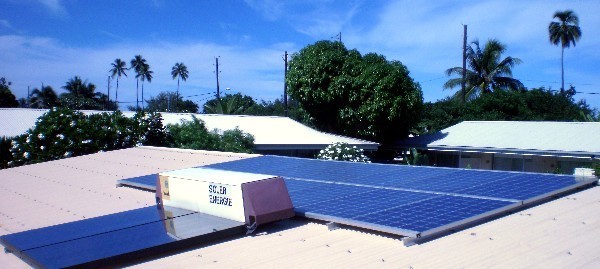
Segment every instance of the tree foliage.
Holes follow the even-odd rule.
[[[246,95],[242,95],[240,92],[235,94],[227,94],[220,98],[215,98],[207,101],[203,108],[203,114],[218,114],[241,115],[246,114],[246,111],[257,104],[252,97]]]
[[[0,77],[0,107],[17,107],[19,104],[15,96],[11,91],[10,88],[11,82],[7,82],[7,81],[4,77]]]
[[[542,88],[517,91],[498,91],[483,95],[479,98],[465,104],[452,98],[448,98],[434,103],[426,103],[422,120],[414,133],[429,133],[438,131],[463,121],[483,120],[490,121],[500,120],[515,121],[585,121],[587,116],[596,114],[584,101],[575,102],[573,98],[576,90],[572,87],[566,91],[553,91]]]
[[[73,78],[69,79],[63,87],[67,92],[60,95],[59,100],[60,106],[63,107],[75,110],[89,109],[94,110],[110,109],[115,104],[108,104],[108,97],[104,94],[96,91],[96,86],[86,80],[82,80],[79,76],[74,76]]]
[[[160,114],[146,114],[142,112],[137,113],[133,118],[126,117],[118,111],[114,113],[100,113],[87,116],[79,112],[64,108],[54,108],[39,118],[35,126],[31,128],[24,134],[15,138],[11,144],[11,153],[13,158],[11,166],[35,163],[98,152],[131,147],[143,144],[159,146],[166,141],[167,134],[162,124]]]
[[[184,100],[180,95],[179,98],[176,92],[169,92],[165,91],[158,94],[158,95],[147,100],[147,104],[146,111],[167,112],[195,113],[199,112],[198,111],[198,105],[190,100]]]
[[[475,41],[467,48],[466,55],[466,59],[469,67],[466,71],[465,99],[471,100],[483,94],[498,90],[519,90],[525,87],[519,80],[512,78],[512,68],[516,65],[521,63],[521,59],[509,57],[502,59],[502,55],[506,50],[506,46],[495,39],[489,39],[482,50],[479,45],[479,41]],[[450,79],[444,84],[444,89],[450,89],[462,86],[462,79],[463,67],[454,67],[446,70],[446,75],[450,76],[455,75],[459,77]],[[459,90],[454,97],[462,100],[462,94]]]
[[[192,121],[183,121],[182,123],[173,125],[168,125],[169,132],[171,135],[171,142],[170,146],[174,147],[191,149],[224,151],[233,152],[240,152],[251,153],[254,148],[254,139],[252,135],[245,133],[238,129],[231,130],[227,130],[220,134],[216,131],[209,131],[202,120],[193,117]]]
[[[42,86],[40,89],[34,88],[31,94],[30,103],[30,107],[35,108],[52,108],[58,106],[59,103],[58,96],[54,90],[51,86]]]
[[[408,69],[398,61],[387,61],[384,56],[373,53],[362,55],[356,50],[349,50],[340,42],[320,41],[306,47],[292,56],[287,79],[289,92],[293,99],[297,100],[313,121],[318,130],[378,141],[385,144],[404,136],[417,124],[423,104],[422,92],[419,85],[410,78]]]

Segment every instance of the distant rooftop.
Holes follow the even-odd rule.
[[[401,141],[397,146],[406,147],[426,148],[432,150],[449,150],[528,154],[562,156],[572,156],[581,157],[600,156],[600,122],[561,122],[539,121],[465,121],[432,134],[413,137]]]

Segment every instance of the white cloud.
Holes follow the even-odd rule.
[[[159,43],[140,47],[138,43],[127,44],[100,49],[78,48],[70,48],[51,38],[32,37],[12,35],[10,36],[0,36],[0,51],[11,51],[12,53],[0,54],[0,62],[7,63],[0,66],[0,73],[13,83],[11,88],[18,97],[26,96],[27,86],[38,87],[43,83],[51,86],[59,92],[66,81],[76,75],[88,80],[97,86],[98,91],[106,93],[110,65],[116,58],[120,58],[128,63],[134,55],[141,54],[149,63],[154,73],[154,77],[151,83],[146,82],[144,86],[146,99],[165,90],[175,90],[176,82],[170,75],[172,66],[177,62],[183,62],[187,66],[190,73],[188,80],[182,83],[180,89],[183,96],[209,93],[216,91],[215,56],[220,56],[220,89],[231,88],[233,92],[241,92],[255,98],[271,100],[280,96],[283,88],[283,62],[282,58],[284,50],[293,51],[299,49],[289,43],[275,44],[269,48],[253,49],[200,42],[191,42],[183,44]],[[135,101],[136,75],[128,71],[128,77],[122,77],[119,83],[119,101]],[[111,98],[114,99],[116,83],[111,81]],[[201,101],[203,97],[194,97],[192,101]]]
[[[47,7],[52,13],[63,16],[63,15],[67,15],[67,11],[65,7],[62,5],[61,0],[38,0],[41,4]]]

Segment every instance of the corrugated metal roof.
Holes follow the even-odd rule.
[[[134,266],[141,268],[338,268],[597,268],[600,264],[600,242],[595,239],[600,237],[600,187],[595,187],[470,228],[421,245],[406,247],[400,239],[366,231],[343,228],[329,231],[326,225],[299,218],[276,223],[266,227],[257,234],[220,242]],[[0,235],[53,225],[142,207],[154,203],[154,193],[127,188],[115,188],[116,180],[163,171],[257,156],[253,155],[145,147],[139,147],[77,157],[8,169],[0,170]],[[0,268],[29,268],[14,255],[1,253]]]
[[[321,132],[308,127],[287,117],[265,116],[227,115],[180,113],[167,113],[161,112],[164,125],[181,123],[182,120],[191,121],[193,116],[203,120],[209,130],[217,129],[222,131],[237,128],[253,135],[255,139],[256,150],[284,150],[307,149],[318,150],[336,142],[344,142],[368,150],[376,150],[380,144],[374,142]],[[35,125],[36,119],[44,114],[48,110],[40,109],[32,109],[13,108],[9,109],[0,109],[0,121],[7,124],[0,125],[0,136],[13,136],[21,134]],[[81,111],[86,114],[100,113],[103,111]],[[123,112],[127,117],[132,117],[135,112]]]
[[[600,154],[600,122],[544,122],[522,121],[465,121],[433,134],[415,137],[404,140],[400,145],[405,146],[444,150],[466,150],[489,151],[510,152],[540,154],[587,156]]]

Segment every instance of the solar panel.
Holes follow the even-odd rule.
[[[126,262],[144,257],[158,255],[179,249],[208,242],[216,238],[234,234],[242,234],[245,230],[244,224],[209,215],[186,210],[168,207],[164,209],[154,206],[143,208],[75,222],[7,235],[0,237],[0,242],[10,251],[34,267],[39,268],[91,267],[114,267]]]
[[[209,168],[251,173],[270,174],[284,177],[296,212],[307,217],[411,236],[425,236],[505,211],[542,198],[595,182],[593,178],[578,178],[574,176],[485,170],[460,169],[344,162],[274,156],[262,156],[204,166]],[[154,179],[145,178],[145,184],[154,185]]]
[[[119,180],[117,182],[117,186],[128,185],[128,186],[132,186],[138,188],[150,190],[155,190],[156,188],[156,184],[157,174],[149,174],[151,175],[147,175]]]
[[[246,159],[209,165],[211,168],[254,173],[272,174],[284,177],[297,213],[313,218],[398,234],[416,237],[429,235],[503,212],[544,197],[594,182],[594,179],[580,179],[573,176],[499,171],[406,166],[329,161],[273,156],[262,156]]]

